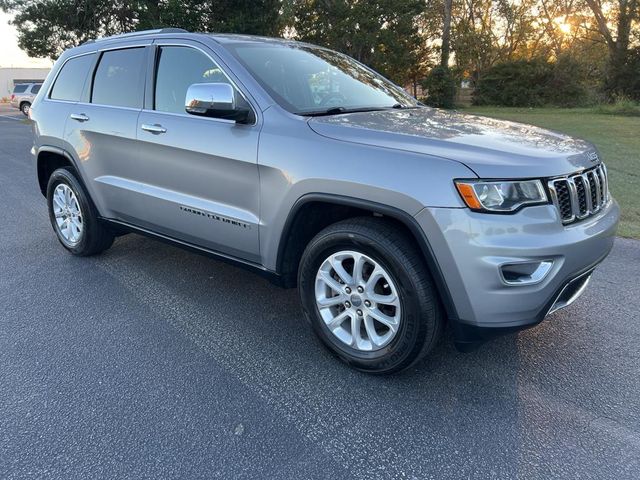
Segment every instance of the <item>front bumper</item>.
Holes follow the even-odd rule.
[[[459,208],[425,208],[415,217],[428,238],[458,315],[453,325],[457,343],[472,342],[523,329],[539,323],[552,309],[575,299],[581,292],[579,279],[587,279],[593,270],[607,255],[612,248],[619,216],[619,205],[612,198],[608,205],[596,215],[578,223],[563,226],[557,211],[551,204],[526,208],[512,215],[497,215],[478,213]],[[532,284],[508,285],[501,273],[502,265],[552,260],[553,265],[542,281]]]

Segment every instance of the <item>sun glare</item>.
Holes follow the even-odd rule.
[[[558,17],[554,19],[554,23],[555,23],[557,28],[565,35],[570,34],[572,29],[572,25],[566,21],[566,19],[562,17]]]

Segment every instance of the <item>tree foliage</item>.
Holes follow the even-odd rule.
[[[551,104],[562,106],[580,106],[591,102],[589,91],[584,72],[586,66],[579,60],[567,54],[564,54],[556,60],[552,62],[542,58],[536,58],[528,60],[515,60],[503,62],[490,67],[479,80],[474,95],[474,103],[481,105],[497,105],[517,107],[533,107]]]
[[[413,66],[424,61],[420,51],[426,47],[419,33],[417,20],[424,6],[422,0],[291,0],[291,26],[297,39],[339,50],[380,71],[393,80],[404,85],[411,80]]]
[[[450,68],[439,65],[431,70],[425,79],[422,84],[424,90],[427,94],[425,99],[425,103],[433,107],[446,108],[453,108],[456,90],[456,82],[451,72]]]
[[[485,88],[499,75],[509,72],[536,91],[537,86],[529,84],[543,64],[553,65],[551,84],[568,85],[561,98],[546,94],[544,98],[555,103],[582,102],[596,90],[609,99],[625,96],[639,100],[640,0],[213,0],[206,2],[191,0],[0,0],[0,9],[12,13],[19,36],[19,45],[32,56],[56,58],[64,50],[92,38],[130,31],[163,27],[181,27],[191,31],[230,32],[275,36],[283,35],[329,47],[345,53],[378,70],[399,84],[412,87],[415,95],[424,79],[434,93],[451,91],[434,89],[434,84],[445,85],[440,80],[466,79]],[[439,66],[431,76],[428,71]],[[512,69],[523,68],[519,74]]]
[[[192,0],[148,0],[126,1],[86,0],[0,0],[0,9],[16,14],[12,23],[17,27],[19,46],[32,56],[56,58],[66,49],[96,37],[138,30],[168,27],[180,27],[192,31],[208,31],[246,33],[262,35],[280,35],[283,26],[280,17],[281,0],[219,0],[207,2]]]

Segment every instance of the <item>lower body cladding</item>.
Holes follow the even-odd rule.
[[[619,216],[619,205],[612,198],[607,206],[591,217],[570,225],[562,225],[555,207],[548,205],[529,207],[509,216],[473,212],[463,208],[425,208],[416,215],[416,219],[426,234],[454,306],[457,317],[453,323],[456,345],[463,350],[471,349],[481,342],[496,336],[521,330],[538,324],[550,313],[569,305],[579,297],[586,288],[593,270],[608,254],[612,248]]]

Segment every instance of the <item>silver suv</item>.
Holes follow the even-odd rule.
[[[457,346],[464,351],[493,336],[534,326],[555,310],[569,305],[583,292],[595,267],[608,255],[613,243],[620,209],[607,190],[607,172],[593,144],[532,126],[427,108],[375,72],[345,55],[304,43],[248,36],[195,34],[172,28],[99,39],[63,53],[31,108],[36,142],[33,150],[41,192],[46,196],[51,224],[61,244],[74,255],[94,255],[110,247],[118,234],[134,231],[253,269],[285,287],[298,286],[305,317],[319,338],[344,361],[366,372],[391,373],[412,365],[431,350],[448,322]]]
[[[23,83],[21,84],[16,84],[10,98],[10,102],[12,106],[21,110],[24,115],[28,115],[31,106],[43,83]]]

